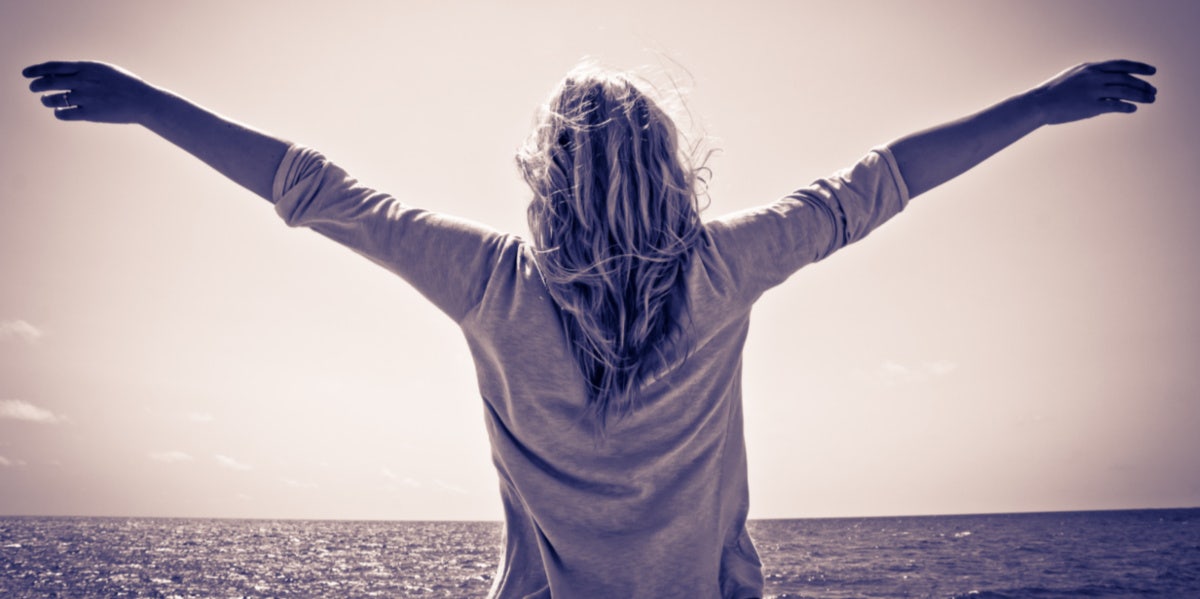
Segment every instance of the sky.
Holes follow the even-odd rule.
[[[1200,252],[1197,154],[1200,114],[1200,5],[1193,2],[567,2],[0,2],[0,461],[0,515],[499,520],[502,515],[470,354],[454,324],[393,275],[310,231],[286,228],[269,205],[139,126],[57,122],[28,90],[19,70],[45,60],[95,59],[115,63],[222,114],[323,152],[364,182],[413,204],[522,234],[528,193],[512,162],[538,107],[565,72],[584,57],[643,73],[674,97],[682,127],[715,153],[706,219],[770,202],[904,134],[971,113],[1085,61],[1127,57],[1157,65],[1158,102],[1139,111],[1040,130],[974,170],[922,196],[870,237],[797,274],[757,304],[744,357],[745,424],[750,465],[751,519],[1200,506]]]

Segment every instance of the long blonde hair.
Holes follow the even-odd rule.
[[[534,196],[528,208],[528,220],[540,272],[558,309],[577,365],[590,387],[589,405],[598,432],[603,435],[609,416],[621,417],[633,408],[638,387],[670,365],[684,318],[683,271],[702,233],[696,185],[705,183],[704,167],[695,168],[672,119],[625,75],[582,65],[566,76],[541,111],[538,124],[515,159]]]

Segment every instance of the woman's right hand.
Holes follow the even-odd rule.
[[[54,61],[31,66],[23,70],[24,76],[34,79],[29,86],[33,92],[52,92],[42,95],[42,103],[53,110],[59,120],[140,124],[206,163],[234,181],[270,201],[275,172],[290,145],[287,141],[254,130],[216,114],[176,94],[149,84],[130,72],[113,65],[93,61],[70,62]]]
[[[34,79],[29,86],[32,92],[55,92],[44,94],[41,99],[44,106],[54,109],[54,116],[61,120],[112,123],[141,123],[148,116],[154,100],[161,92],[135,75],[114,65],[90,61],[71,62],[51,61],[27,67],[21,72],[25,77]]]

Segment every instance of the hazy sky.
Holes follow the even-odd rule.
[[[527,193],[511,158],[530,128],[535,108],[574,62],[591,55],[614,67],[663,66],[685,90],[693,125],[715,149],[709,217],[768,202],[858,159],[867,149],[919,128],[966,114],[1086,60],[1132,58],[1158,65],[1159,101],[1139,112],[1040,131],[970,173],[916,200],[908,210],[866,240],[801,273],[760,301],[747,347],[744,388],[753,518],[1188,506],[1200,506],[1200,264],[1199,55],[1200,4],[1193,2],[716,2],[622,2],[0,2],[0,514],[43,514],[497,520],[502,516],[471,359],[454,324],[393,275],[310,231],[287,229],[266,203],[139,127],[57,122],[27,89],[20,68],[52,58],[112,61],[228,116],[321,150],[365,182],[411,203],[523,233]]]

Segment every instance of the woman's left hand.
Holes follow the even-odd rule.
[[[1102,62],[1080,64],[1066,70],[1032,90],[1030,96],[1040,108],[1045,124],[1059,124],[1077,121],[1112,112],[1131,113],[1137,111],[1137,103],[1153,103],[1156,98],[1157,88],[1138,76],[1149,76],[1155,74],[1156,68],[1150,64],[1129,60],[1111,60]]]

